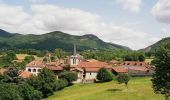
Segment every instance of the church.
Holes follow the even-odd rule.
[[[58,61],[52,62],[46,62],[39,60],[41,61],[33,61],[26,65],[26,71],[29,72],[34,75],[38,75],[42,68],[47,68],[53,71],[56,75],[65,70],[77,73],[78,75],[78,80],[74,83],[91,83],[95,81],[96,79],[97,74],[100,68],[104,68],[103,67],[112,72],[121,73],[128,73],[126,72],[128,71],[121,67],[112,67],[113,65],[109,63],[103,62],[93,59],[84,59],[84,57],[80,55],[77,51],[75,43],[74,42],[73,52],[74,53],[70,56],[66,58],[62,58],[57,60]]]

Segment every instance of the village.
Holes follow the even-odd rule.
[[[56,75],[56,76],[60,73],[65,70],[67,71],[74,72],[78,74],[78,78],[76,82],[75,80],[75,83],[93,83],[96,81],[96,77],[98,72],[100,68],[105,68],[114,74],[115,76],[121,73],[129,74],[130,76],[135,77],[140,77],[151,76],[154,72],[154,67],[149,64],[151,63],[142,61],[143,62],[137,61],[124,61],[122,62],[114,60],[107,62],[100,61],[93,59],[84,59],[84,57],[77,53],[76,46],[74,43],[73,55],[70,56],[66,58],[57,59],[56,61],[52,61],[48,60],[49,61],[45,62],[42,60],[36,60],[29,62],[31,63],[26,64],[26,66],[25,70],[20,71],[20,76],[24,78],[28,78],[32,76],[33,75],[37,76],[41,71],[43,68],[47,68],[54,72]],[[46,54],[47,58],[49,58],[50,60],[51,55],[49,52]],[[3,75],[3,71],[4,73],[6,69],[1,69],[0,71]]]

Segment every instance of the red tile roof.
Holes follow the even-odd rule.
[[[99,62],[101,61],[95,62],[88,62],[84,61],[86,62],[80,62],[78,65],[78,67],[85,68],[103,68],[101,67],[110,68],[112,66],[105,62]]]
[[[59,66],[47,66],[47,68],[53,71],[62,71],[63,69],[63,67]]]
[[[144,67],[149,68],[149,64],[145,62],[133,61],[126,61],[120,64],[121,65],[131,66],[135,66],[142,67],[140,66]]]
[[[26,67],[37,67],[44,68],[45,67],[45,63],[44,62],[39,60],[34,60],[36,61],[33,61],[26,65]]]
[[[128,70],[140,71],[144,71],[145,72],[149,70],[148,68],[144,67],[129,67]]]
[[[114,67],[112,68],[115,72],[120,73],[127,73],[128,71],[128,70],[122,67]]]
[[[78,65],[79,68],[85,68],[86,72],[98,72],[101,67],[102,69],[102,67],[106,68],[110,70],[112,69],[112,66],[105,62],[95,61],[97,62],[93,62],[83,61],[85,62],[80,62]]]
[[[27,71],[21,71],[19,76],[23,78],[28,78],[32,76],[33,74]]]

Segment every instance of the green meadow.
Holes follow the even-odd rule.
[[[104,83],[83,84],[76,84],[72,86],[66,88],[60,91],[56,92],[54,92],[56,93],[45,100],[164,100],[164,96],[159,94],[155,94],[152,88],[151,78],[147,77],[142,77],[140,78],[132,78],[129,83],[128,85],[128,89],[124,84],[119,84],[115,81]]]

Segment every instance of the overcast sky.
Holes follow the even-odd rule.
[[[162,38],[170,36],[170,0],[0,0],[0,28],[13,33],[30,34],[42,34],[47,32],[56,31],[61,31],[76,35],[93,34],[97,36],[107,42],[116,43],[122,45],[127,46],[135,50],[143,48],[148,46],[154,43]]]

